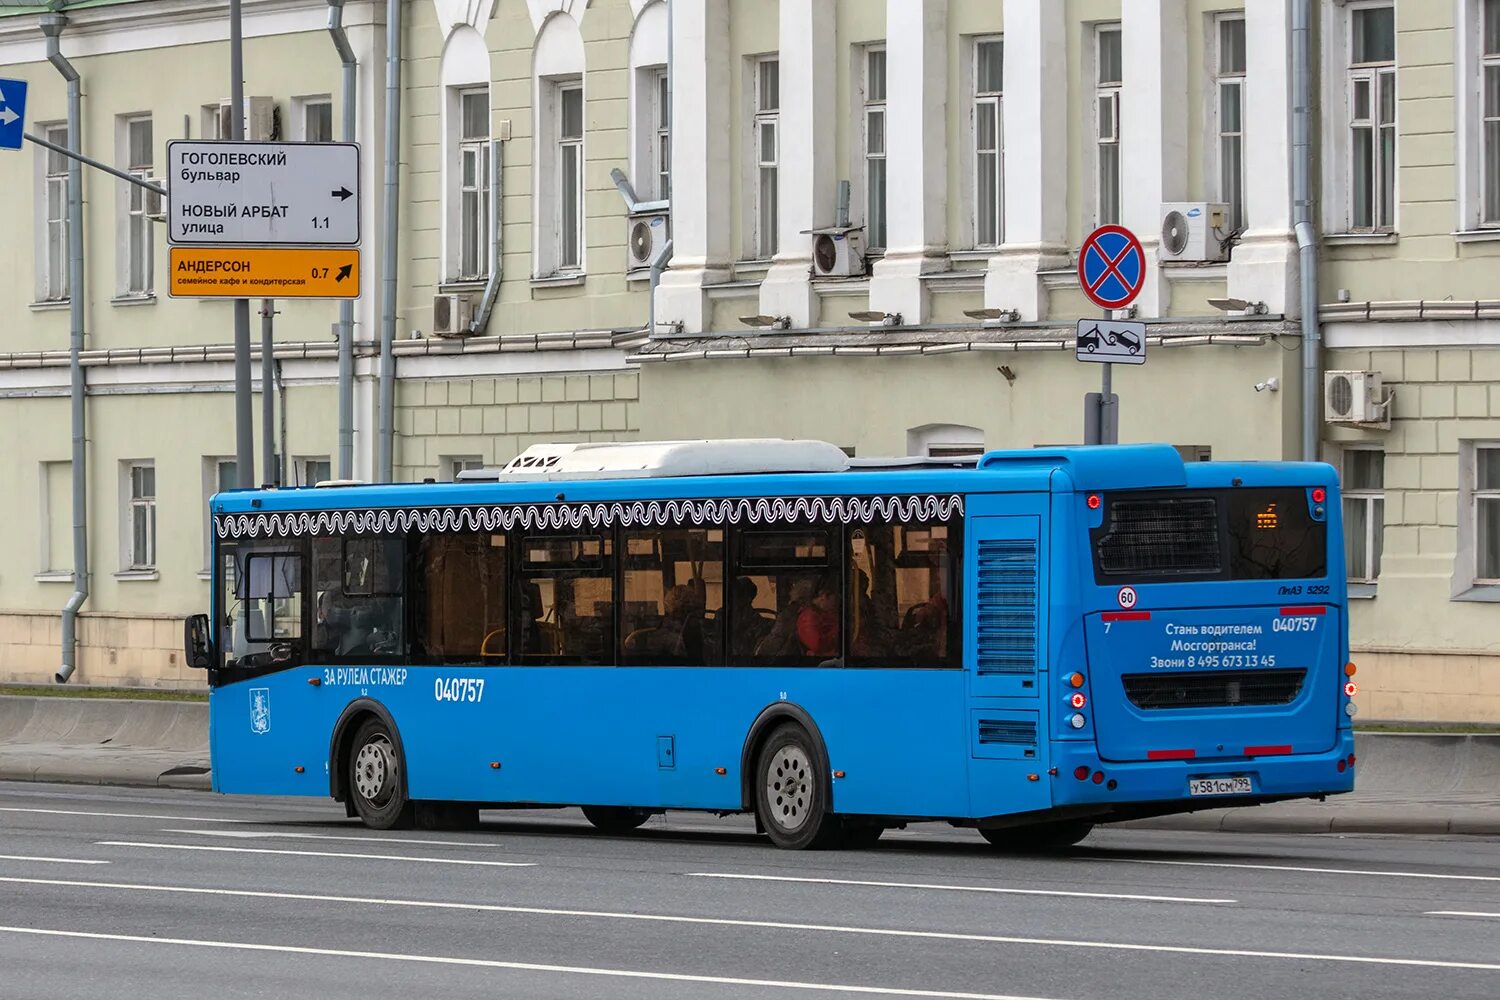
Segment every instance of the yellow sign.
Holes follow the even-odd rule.
[[[175,246],[170,248],[170,296],[176,297],[213,298],[307,298],[354,299],[360,297],[360,250],[351,248],[305,249],[297,248],[210,248]]]

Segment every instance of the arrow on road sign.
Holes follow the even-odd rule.
[[[342,187],[338,190],[330,192],[331,197],[338,198],[341,202],[346,200],[353,195],[346,187]]]
[[[346,264],[339,269],[335,278],[335,283],[340,283],[351,276],[353,264]]]
[[[0,124],[9,125],[15,122],[20,117],[13,111],[7,107],[0,106]],[[3,94],[0,94],[0,101],[3,101]]]

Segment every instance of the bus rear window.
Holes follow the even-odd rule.
[[[1103,523],[1091,532],[1096,579],[1101,583],[1122,580],[1182,581],[1321,578],[1327,573],[1327,522],[1312,519],[1305,489],[1295,487],[1181,491],[1165,493],[1107,495]]]

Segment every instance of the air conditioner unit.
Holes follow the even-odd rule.
[[[669,238],[668,216],[664,213],[639,213],[630,215],[627,219],[627,250],[628,256],[627,273],[647,268],[655,261]]]
[[[813,237],[813,274],[818,277],[851,277],[864,275],[866,271],[862,232],[859,228],[845,227],[833,227],[811,230]]]
[[[280,124],[278,110],[273,97],[245,97],[244,102],[245,139],[251,141],[274,141],[280,138]],[[227,139],[232,136],[232,101],[225,100],[220,102],[218,131],[220,138]]]
[[[1216,262],[1228,259],[1230,237],[1228,206],[1223,204],[1199,203],[1169,203],[1162,206],[1162,223],[1159,259],[1165,262]]]
[[[1389,428],[1391,403],[1394,393],[1383,392],[1381,373],[1366,371],[1326,371],[1324,375],[1324,417],[1326,422],[1356,424]]]
[[[473,318],[473,303],[469,296],[457,294],[439,294],[434,297],[433,308],[434,313],[433,332],[437,337],[460,337],[470,335]]]

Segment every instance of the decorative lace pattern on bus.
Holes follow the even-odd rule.
[[[365,534],[469,532],[576,530],[585,528],[640,527],[788,524],[808,522],[861,523],[916,523],[947,520],[964,512],[961,495],[922,495],[859,497],[789,497],[425,507],[321,511],[235,513],[215,516],[215,529],[220,539]]]

